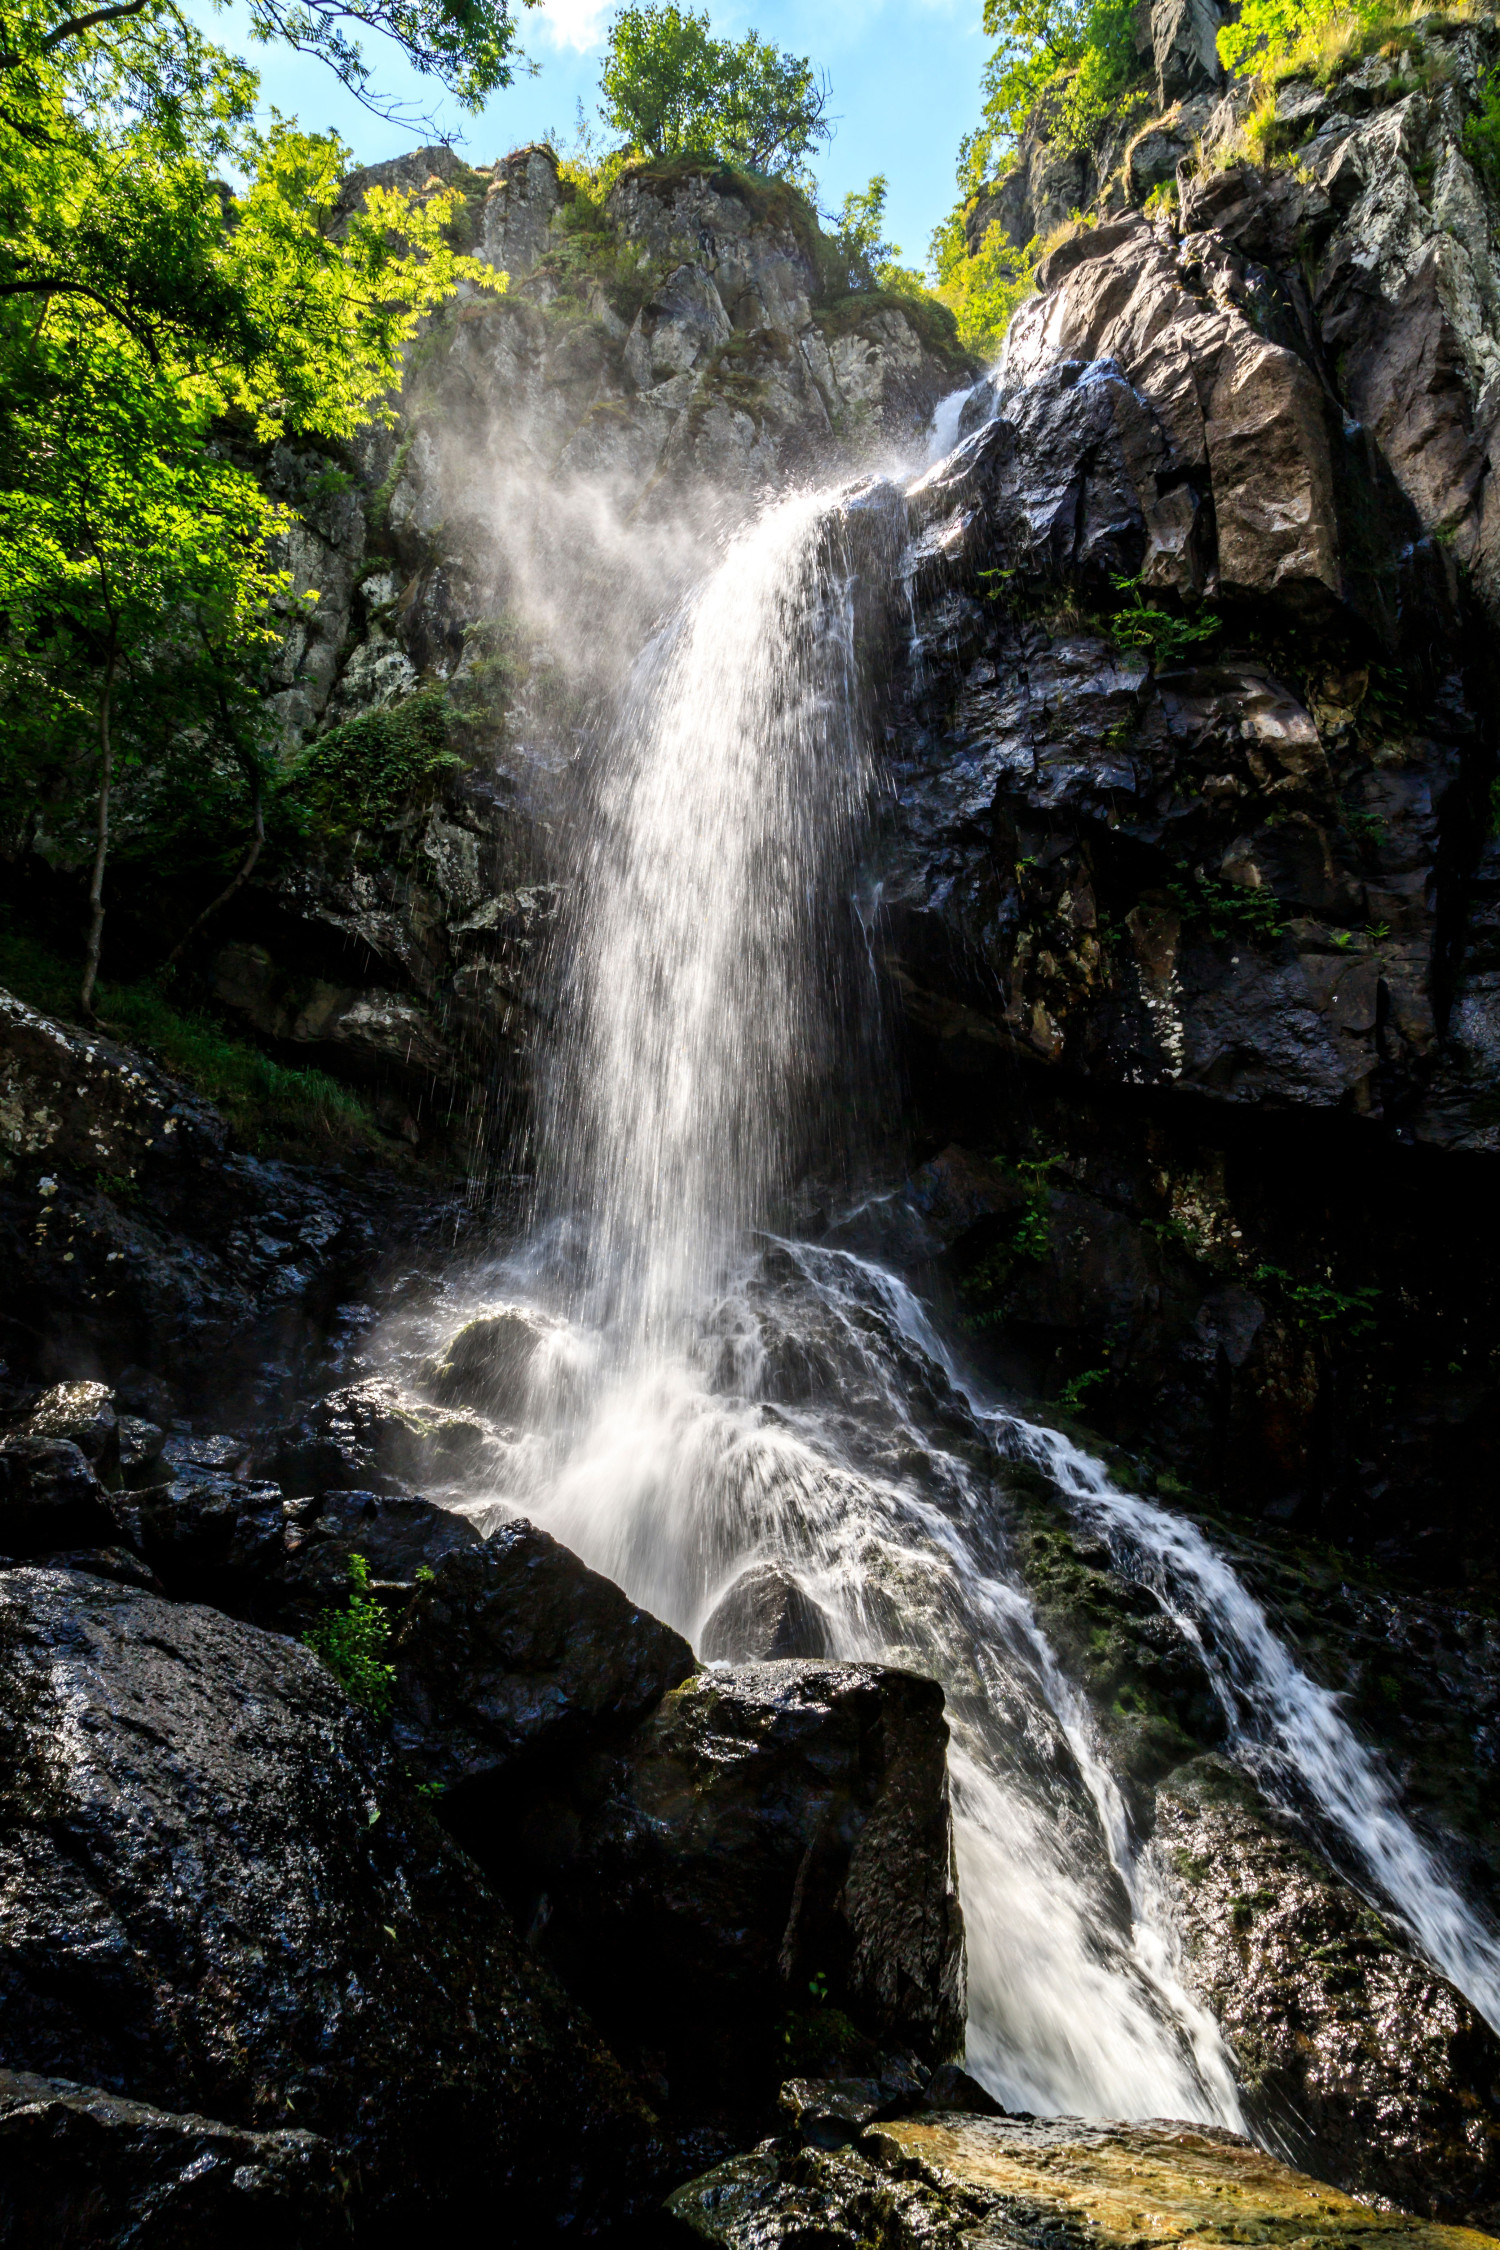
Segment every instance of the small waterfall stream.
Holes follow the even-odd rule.
[[[821,1607],[836,1654],[901,1663],[940,1678],[949,1698],[955,1814],[970,1963],[970,2065],[1012,2109],[1246,2122],[1216,2025],[1183,1987],[1170,1920],[1089,1708],[1059,1666],[1023,1589],[1006,1520],[1005,1463],[1028,1458],[1202,1650],[1238,1755],[1275,1796],[1328,1822],[1429,1954],[1500,2026],[1500,1952],[1415,1834],[1331,1697],[1304,1676],[1234,1572],[1193,1527],[1125,1494],[1059,1434],[1019,1420],[970,1385],[906,1283],[852,1248],[793,1239],[778,1214],[809,1166],[855,1150],[863,1098],[880,1080],[880,995],[850,895],[879,772],[861,702],[857,596],[880,542],[854,539],[838,496],[797,496],[769,510],[730,544],[710,579],[647,654],[595,790],[541,1141],[545,1196],[528,1249],[488,1275],[489,1288],[547,1314],[550,1342],[534,1361],[526,1426],[495,1499],[541,1523],[691,1638],[750,1564],[775,1562]]]

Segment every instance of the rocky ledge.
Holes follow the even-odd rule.
[[[1356,2202],[1276,2161],[1226,2130],[1163,2121],[1137,2125],[928,2113],[869,2127],[832,2152],[815,2140],[775,2142],[724,2165],[672,2195],[670,2209],[697,2240],[732,2250],[788,2250],[814,2239],[829,2250],[860,2250],[873,2239],[893,2250],[965,2250],[982,2242],[1044,2250],[1044,2246],[1131,2245],[1143,2240],[1210,2244],[1285,2243],[1452,2250],[1491,2239],[1465,2229],[1436,2226]]]

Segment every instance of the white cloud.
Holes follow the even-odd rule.
[[[543,0],[539,12],[549,43],[555,47],[585,52],[601,43],[612,0]]]

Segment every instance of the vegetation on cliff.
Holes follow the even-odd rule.
[[[0,817],[13,848],[92,809],[91,879],[81,1007],[91,1013],[101,951],[113,792],[124,774],[169,773],[177,790],[240,793],[252,866],[264,836],[264,792],[273,721],[265,697],[268,664],[286,629],[290,579],[273,550],[293,521],[255,472],[268,446],[289,436],[329,445],[348,440],[380,406],[419,318],[463,279],[493,287],[497,277],[454,251],[443,232],[455,195],[415,200],[378,186],[353,210],[338,203],[348,155],[335,136],[253,127],[254,74],[162,8],[70,18],[46,7],[15,16],[0,58],[0,460]],[[496,17],[478,10],[471,66],[479,84],[498,67]],[[315,14],[301,21],[302,43],[319,52],[338,34]],[[246,177],[237,195],[216,177],[226,164]],[[357,77],[356,51],[339,44],[334,59]],[[460,60],[450,41],[432,67]]]

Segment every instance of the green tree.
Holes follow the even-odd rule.
[[[833,245],[842,270],[843,286],[850,291],[879,289],[919,297],[929,294],[920,273],[900,266],[901,247],[884,239],[883,232],[888,183],[886,175],[874,174],[863,190],[849,190],[833,223]]]
[[[114,797],[119,774],[171,758],[203,770],[227,760],[247,786],[255,851],[262,829],[263,672],[282,629],[287,578],[271,564],[267,543],[290,520],[266,498],[253,472],[258,449],[278,437],[345,440],[382,406],[416,322],[465,275],[487,286],[497,277],[454,253],[444,233],[457,195],[414,200],[376,189],[353,211],[338,200],[349,154],[334,136],[311,136],[280,120],[260,136],[246,122],[255,84],[243,67],[185,30],[176,58],[142,30],[150,11],[129,5],[62,22],[42,14],[5,19],[0,54],[0,525],[0,776],[13,818],[65,820],[92,801],[89,907],[81,1001],[90,1011],[100,952]],[[213,175],[227,154],[249,175],[235,197]]]
[[[700,152],[731,159],[766,174],[800,177],[816,144],[832,135],[826,115],[827,90],[806,59],[778,51],[751,31],[740,44],[714,38],[707,14],[697,15],[669,3],[622,7],[611,23],[601,78],[601,115],[630,145],[653,159]]]
[[[522,58],[508,0],[248,0],[249,33],[259,43],[282,43],[327,66],[364,105],[396,122],[419,122],[380,92],[358,36],[345,26],[375,33],[394,44],[417,74],[432,78],[465,108],[477,113],[490,94],[512,83]],[[104,5],[71,7],[48,0],[14,0],[0,12],[0,73],[23,69],[31,62],[88,54],[97,73],[102,51],[106,70],[193,108],[203,82],[197,65],[208,44],[172,0],[106,0]]]
[[[1023,132],[1043,99],[1048,103],[1048,137],[1073,147],[1088,147],[1112,111],[1114,99],[1130,75],[1134,57],[1135,0],[984,0],[983,29],[995,43],[982,76],[985,99],[980,126],[960,143],[959,184],[966,197],[976,194]]]
[[[981,359],[997,356],[1014,310],[1034,290],[1034,271],[1038,244],[1034,241],[1021,251],[1013,246],[999,221],[991,221],[977,250],[971,253],[964,223],[966,206],[960,205],[934,232],[929,256],[938,281],[937,294],[955,315],[961,344]]]

